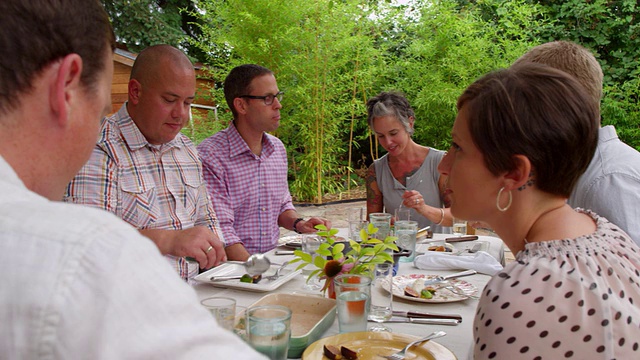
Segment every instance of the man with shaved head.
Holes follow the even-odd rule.
[[[162,254],[166,255],[182,278],[187,279],[198,272],[198,267],[205,269],[215,266],[226,259],[222,236],[202,178],[202,166],[194,145],[180,130],[188,122],[190,106],[195,97],[196,81],[193,65],[182,51],[168,45],[157,45],[145,49],[138,55],[133,66],[128,87],[128,100],[117,113],[103,120],[99,139],[90,159],[68,186],[65,200],[71,202],[102,208],[113,213],[132,225],[155,242]]]

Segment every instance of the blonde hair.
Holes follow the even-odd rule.
[[[598,122],[600,118],[600,102],[602,98],[603,76],[602,70],[597,60],[591,51],[580,45],[569,41],[554,41],[543,44],[534,47],[515,61],[514,65],[526,62],[540,63],[563,71],[572,76],[583,86],[596,106],[598,112]]]

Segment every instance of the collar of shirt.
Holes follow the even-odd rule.
[[[169,142],[159,146],[150,144],[141,132],[127,111],[127,103],[125,103],[117,113],[116,120],[120,129],[125,142],[131,151],[135,151],[145,147],[158,150],[161,149],[180,148],[184,145],[181,140],[179,135],[177,136]]]
[[[229,152],[229,156],[233,157],[247,153],[253,155],[251,150],[239,133],[232,122],[228,128]],[[275,151],[275,147],[270,137],[267,133],[263,133],[262,144],[263,142],[263,148],[261,156],[254,156],[258,158],[266,158],[272,155]]]

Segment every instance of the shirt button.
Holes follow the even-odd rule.
[[[262,232],[262,235],[266,235],[266,233],[264,232]]]
[[[263,206],[262,211],[266,211],[266,208],[264,207]]]

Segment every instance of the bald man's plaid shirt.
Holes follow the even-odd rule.
[[[186,136],[179,134],[170,142],[159,146],[150,144],[142,134],[129,115],[125,103],[117,113],[103,120],[100,137],[90,159],[70,183],[65,194],[65,201],[101,208],[113,213],[138,229],[156,229],[175,230],[186,229],[200,225],[209,227],[223,242],[223,237],[202,177],[202,167],[196,148]],[[166,255],[181,277],[186,279],[189,271],[187,260]]]

